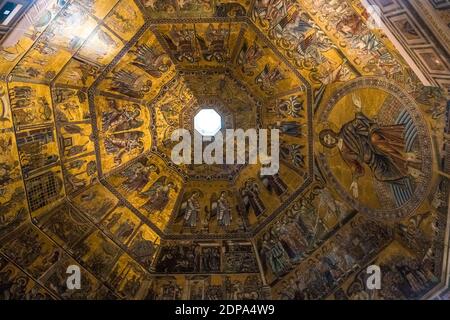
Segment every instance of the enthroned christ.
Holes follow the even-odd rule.
[[[405,126],[401,124],[382,126],[375,121],[366,116],[362,111],[362,106],[359,98],[353,95],[353,102],[356,108],[355,118],[343,125],[338,133],[330,129],[326,129],[320,132],[319,137],[320,143],[327,148],[338,148],[341,156],[345,163],[350,167],[352,174],[352,182],[350,189],[354,197],[358,199],[358,179],[365,175],[365,164],[370,169],[373,175],[378,181],[390,183],[401,183],[404,178],[410,175],[414,176],[418,171],[414,167],[419,162],[415,158],[415,154],[406,152],[404,136],[405,132]]]

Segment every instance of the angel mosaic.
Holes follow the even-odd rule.
[[[265,212],[266,208],[260,196],[260,192],[258,184],[252,179],[250,179],[245,182],[244,187],[240,191],[243,201],[245,213],[247,216],[252,209],[254,213],[258,217]]]
[[[181,205],[180,209],[178,213],[177,219],[183,219],[183,225],[186,227],[192,228],[196,227],[200,219],[200,210],[201,212],[200,200],[203,196],[202,192],[198,190],[194,190],[194,191],[186,193],[183,198],[183,201]]]
[[[156,78],[160,78],[165,73],[169,70],[172,64],[166,53],[159,53],[153,48],[152,48],[146,44],[143,44],[136,47],[137,48],[131,52],[135,55],[135,58],[131,64],[139,68],[145,72],[149,75]]]
[[[252,14],[253,18],[257,19],[261,22],[267,22],[270,28],[272,28],[283,19],[286,15],[290,7],[292,6],[293,2],[292,0],[257,0],[254,7]]]
[[[117,166],[122,163],[122,157],[126,154],[132,152],[141,153],[144,149],[144,143],[143,141],[144,133],[140,131],[134,131],[132,132],[115,133],[107,136],[104,141],[105,148],[107,153],[114,156],[114,162]]]
[[[170,194],[172,190],[176,191],[178,190],[175,184],[166,177],[168,176],[161,176],[158,180],[154,182],[152,186],[147,190],[140,193],[140,197],[147,198],[147,200],[142,207],[144,209],[149,213],[152,214],[156,212],[161,212],[165,209],[169,202],[170,198]]]
[[[276,175],[268,175],[260,176],[260,179],[263,184],[267,190],[271,193],[275,193],[278,197],[280,197],[284,195],[288,192],[288,187],[279,174],[274,174]]]
[[[257,63],[263,56],[264,52],[261,46],[257,43],[256,38],[250,46],[247,41],[244,40],[244,42],[237,59],[237,64],[241,67],[241,71],[248,76],[253,76],[258,66]]]
[[[270,65],[266,64],[264,68],[261,72],[255,79],[255,83],[259,85],[261,90],[268,94],[272,94],[275,87],[278,82],[285,79],[283,75],[279,66],[274,67],[270,67]]]
[[[167,36],[165,33],[163,36],[167,43],[170,50],[178,61],[181,62],[185,60],[191,63],[198,61],[199,55],[195,44],[196,34],[194,29],[187,28],[184,24],[179,31],[174,25]]]
[[[149,92],[152,86],[152,81],[133,72],[128,70],[121,70],[117,71],[114,71],[112,76],[110,78],[112,83],[109,90],[115,91],[132,98],[139,99],[143,98],[145,94]]]
[[[225,228],[229,227],[231,224],[233,219],[231,206],[229,200],[230,194],[226,191],[222,191],[219,196],[215,193],[211,196],[210,203],[210,208],[207,213],[208,215],[208,220],[215,217],[217,221],[218,226]]]
[[[141,192],[150,181],[150,175],[154,172],[158,174],[161,173],[159,169],[156,165],[152,163],[148,163],[148,159],[136,162],[122,172],[121,176],[127,178],[120,186],[128,193],[135,191]]]
[[[201,37],[197,35],[197,39],[203,58],[207,61],[211,61],[215,60],[218,62],[223,62],[228,59],[228,55],[227,48],[228,46],[227,41],[230,35],[230,30],[223,27],[220,23],[216,28],[210,23],[207,28],[205,36]]]
[[[102,112],[102,126],[103,130],[113,132],[124,131],[138,128],[145,122],[140,118],[141,114],[141,107],[137,104],[128,104],[122,107],[118,106],[115,100],[110,99],[108,102],[109,107],[107,111]]]

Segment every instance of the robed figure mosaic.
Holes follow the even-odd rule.
[[[345,86],[340,93],[333,95],[320,110],[320,121],[324,124],[317,132],[321,163],[328,177],[346,199],[362,211],[380,218],[385,217],[393,218],[406,214],[407,210],[418,205],[423,199],[423,192],[429,183],[431,166],[429,143],[424,123],[417,113],[412,100],[399,89],[388,83],[378,81],[371,83],[354,81],[356,84]]]
[[[347,165],[351,168],[352,174],[352,183],[351,187],[354,197],[358,198],[358,188],[357,183],[358,179],[366,174],[364,164],[368,166],[376,180],[387,182],[397,182],[409,175],[408,167],[413,164],[414,154],[408,154],[405,150],[405,125],[401,124],[387,125],[380,125],[375,121],[367,116],[363,113],[360,99],[354,95],[353,99],[356,109],[355,118],[344,124],[338,133],[330,129],[323,130],[320,134],[320,141],[322,145],[328,148],[338,148],[341,156]]]

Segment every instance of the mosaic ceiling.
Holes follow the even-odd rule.
[[[45,8],[16,42],[0,45],[0,264],[1,299],[415,299],[446,296],[448,183],[450,164],[448,157],[448,54],[415,52],[424,60],[407,60],[381,26],[376,25],[361,0],[334,1],[322,0],[48,0]],[[180,127],[193,132],[194,118],[204,108],[213,108],[222,118],[222,129],[280,129],[280,171],[274,176],[261,176],[260,165],[177,165],[171,161],[172,132]],[[382,268],[383,289],[374,291],[365,289],[366,267],[375,264]],[[75,291],[66,288],[66,268],[78,264],[83,270],[83,288]],[[377,3],[386,12],[392,9],[392,2]]]

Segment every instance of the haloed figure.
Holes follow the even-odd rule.
[[[179,217],[183,217],[183,226],[192,228],[196,227],[200,212],[200,203],[199,198],[201,197],[199,191],[194,191],[192,194],[187,196],[185,201],[182,204],[180,210]]]
[[[222,192],[217,202],[217,219],[218,225],[225,227],[227,227],[231,224],[232,218],[231,208],[227,199],[227,194],[226,192]]]
[[[146,191],[140,193],[140,197],[148,197],[148,199],[142,207],[146,210],[151,214],[158,212],[162,212],[166,207],[169,202],[170,198],[170,193],[172,189],[178,191],[174,183],[166,179],[168,177],[162,176]]]
[[[390,183],[398,182],[410,174],[409,167],[415,162],[414,155],[410,154],[405,151],[404,131],[405,127],[401,124],[381,126],[361,112],[361,101],[354,96],[353,100],[356,107],[356,111],[355,118],[343,125],[339,132],[337,133],[330,129],[326,129],[320,132],[319,138],[322,145],[328,148],[338,148],[342,158],[352,171],[352,183],[350,187],[354,197],[358,199],[358,179],[365,175],[364,165],[368,166],[372,172],[373,176],[379,181]]]

